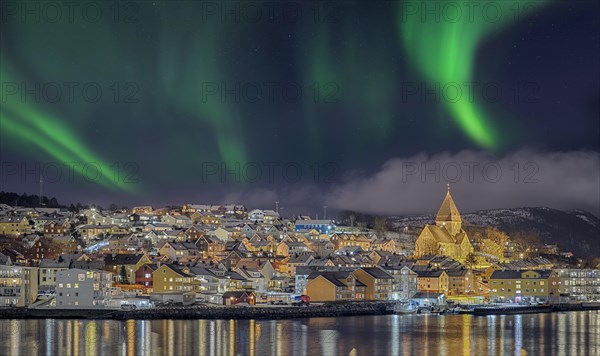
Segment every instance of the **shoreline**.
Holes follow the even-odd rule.
[[[317,317],[334,317],[368,315],[380,315],[391,314],[390,308],[395,304],[392,302],[368,302],[364,303],[335,303],[310,306],[260,307],[224,306],[200,306],[168,307],[132,310],[110,309],[69,309],[41,308],[37,309],[21,308],[14,308],[0,309],[0,319],[103,319],[126,320],[130,319],[141,320],[180,319],[184,320],[197,319],[291,319]]]
[[[108,319],[117,320],[162,320],[166,319],[183,320],[210,319],[260,319],[264,320],[291,319],[325,317],[364,316],[371,315],[386,315],[395,314],[392,310],[394,302],[354,302],[314,305],[306,307],[302,306],[271,307],[209,306],[165,307],[160,308],[132,310],[110,309],[96,309],[6,308],[0,308],[0,319],[93,319],[104,320]],[[580,304],[574,305],[559,305],[549,306],[490,308],[483,307],[461,311],[461,314],[471,314],[475,316],[500,315],[511,315],[576,311],[600,310],[600,306],[584,306]]]

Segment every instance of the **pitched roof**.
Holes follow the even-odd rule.
[[[69,268],[69,266],[71,261],[66,259],[60,258],[60,257],[56,259],[42,259],[39,265],[39,268]]]
[[[335,225],[333,222],[333,220],[296,220],[295,225]]]
[[[448,191],[442,204],[437,214],[436,218],[436,222],[452,221],[459,222],[461,221],[460,213],[459,212],[450,193],[450,189],[448,187]]]
[[[11,265],[12,263],[12,262],[9,256],[3,255],[5,254],[0,253],[0,265]]]
[[[490,279],[520,279],[521,277],[521,272],[516,270],[495,270],[490,277]]]
[[[350,272],[321,272],[317,271],[310,274],[307,278],[309,280],[317,278],[320,276],[324,278],[336,286],[341,287],[345,286],[345,284],[340,280],[347,278]]]
[[[163,266],[165,266],[172,270],[180,275],[188,277],[192,275],[190,274],[185,271],[184,270],[184,266],[180,265],[172,264],[163,264]]]
[[[18,251],[14,249],[4,248],[1,252],[5,255],[10,257],[12,259],[10,260],[15,260],[18,258],[24,258],[23,254]]]
[[[347,285],[340,280],[342,280],[347,278],[354,272],[350,271],[339,271],[331,272],[315,271],[306,278],[310,280],[321,276],[336,286],[342,287]],[[366,286],[357,279],[355,279],[355,286]]]
[[[313,259],[313,256],[309,254],[299,254],[299,255],[291,257],[288,261],[288,263],[305,263],[309,262],[312,257]]]
[[[106,265],[133,265],[137,264],[144,255],[142,254],[117,254],[113,255],[105,255],[104,261]]]
[[[434,225],[426,225],[424,229],[428,229],[430,231],[436,242],[451,243],[455,243],[455,240],[445,228]]]
[[[213,272],[211,272],[208,268],[201,266],[193,266],[195,267],[190,267],[190,272],[198,276],[209,276],[213,277],[215,276]]]
[[[361,246],[346,246],[342,247],[335,252],[338,254],[356,254],[361,252],[364,251]]]
[[[444,293],[430,292],[416,292],[412,297],[412,299],[436,299],[439,297],[444,295]]]
[[[226,274],[226,276],[228,276],[232,279],[244,281],[247,279],[242,276],[242,275],[236,272],[232,271],[227,271]]]
[[[223,293],[222,297],[225,298],[230,298],[232,297],[237,298],[241,298],[245,293],[248,297],[249,296],[255,292],[248,291],[250,292],[242,291],[230,291],[228,292]]]
[[[378,268],[374,267],[376,268],[362,268],[360,269],[364,271],[375,278],[380,279],[393,279],[394,277],[382,269]]]
[[[418,270],[414,271],[417,273],[418,277],[433,278],[437,278],[441,276],[444,271],[445,270],[427,270],[423,271]]]
[[[446,270],[447,275],[451,277],[456,277],[465,276],[469,271],[468,269],[458,268],[453,268],[455,269],[450,269]]]
[[[198,250],[198,248],[194,243],[188,242],[170,241],[166,242],[175,250],[179,250],[183,251],[188,250]]]
[[[98,260],[88,261],[81,261],[73,260],[75,261],[71,261],[70,267],[71,269],[76,268],[76,269],[95,270],[103,270],[105,267],[105,262],[103,261]]]

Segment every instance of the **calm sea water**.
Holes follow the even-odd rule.
[[[540,355],[600,355],[600,311],[478,317],[467,315],[400,315],[280,320],[167,320],[138,321],[90,320],[1,320],[0,355],[140,355],[144,354],[167,355],[344,355],[352,354],[361,355],[447,354],[452,355],[521,354]]]

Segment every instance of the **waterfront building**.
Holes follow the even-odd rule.
[[[111,296],[112,284],[112,275],[110,272],[98,270],[69,269],[56,272],[56,303],[57,307],[83,308],[88,307],[102,307],[106,305]]]
[[[231,291],[229,292],[225,292],[222,296],[223,305],[234,305],[240,303],[247,303],[250,305],[255,305],[256,299],[256,294],[251,291]]]
[[[358,280],[352,271],[324,272],[317,271],[308,276],[307,289],[307,293],[313,302],[352,300],[361,300],[365,299],[366,287],[363,283]]]
[[[105,255],[104,261],[105,263],[105,270],[112,273],[117,282],[128,284],[135,282],[136,277],[135,273],[142,265],[151,263],[151,260],[143,253],[136,254],[117,254]]]
[[[379,266],[392,275],[394,279],[392,288],[391,299],[396,300],[409,300],[417,291],[417,273],[411,270],[408,266],[396,265],[391,266],[385,265]]]
[[[235,288],[236,283],[231,284],[231,279],[226,270],[215,266],[206,266],[198,265],[190,267],[190,271],[195,277],[199,284],[199,292],[207,297],[205,299],[212,302],[211,299],[206,296],[213,296],[219,295],[231,289]],[[220,304],[220,299],[216,304]]]
[[[180,292],[186,292],[197,291],[200,287],[200,283],[190,271],[186,268],[184,266],[172,264],[161,264],[152,274],[153,288],[153,292],[157,293],[164,292],[171,292],[175,291]]]
[[[446,298],[444,293],[426,292],[418,292],[410,299],[419,306],[424,307],[439,306],[443,306],[446,302]]]
[[[475,292],[475,281],[473,273],[470,269],[464,268],[458,268],[456,269],[445,270],[448,276],[449,287],[448,285],[448,295],[464,295]]]
[[[418,291],[423,292],[432,292],[447,293],[449,286],[449,281],[448,274],[443,270],[417,270],[417,287]]]
[[[10,306],[23,307],[28,306],[36,300],[38,293],[38,267],[9,266],[0,265],[0,307]]]
[[[393,289],[394,277],[383,269],[376,267],[371,268],[360,268],[354,271],[354,274],[359,281],[366,286],[365,295],[365,300],[388,300],[392,299],[392,293]]]
[[[235,272],[244,278],[251,286],[257,293],[261,295],[267,293],[267,288],[268,280],[262,274],[258,268],[252,267],[248,267],[244,266],[236,269],[235,268]]]
[[[574,299],[582,301],[600,301],[600,270],[596,269],[559,269],[557,271],[559,278],[559,287],[561,295],[567,295]]]
[[[559,276],[556,271],[548,270],[527,270],[523,271],[511,270],[496,270],[491,275],[489,279],[490,295],[490,300],[496,302],[510,301],[514,302],[529,301],[538,301],[557,302],[560,294],[559,289]]]
[[[69,269],[70,263],[71,261],[62,257],[59,257],[55,259],[44,259],[40,262],[39,269],[39,291],[54,291],[56,286],[56,273],[60,271]]]
[[[135,279],[134,283],[140,285],[144,286],[144,293],[149,293],[153,291],[153,272],[158,268],[158,264],[144,264],[138,268],[135,272]]]

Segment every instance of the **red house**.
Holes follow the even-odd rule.
[[[144,285],[144,293],[152,292],[153,285],[152,273],[159,267],[155,264],[145,264],[140,267],[135,273],[135,284]]]
[[[251,305],[255,305],[256,297],[255,293],[251,291],[231,291],[229,292],[225,292],[222,297],[223,299],[223,305],[234,305],[240,303],[247,303]]]

